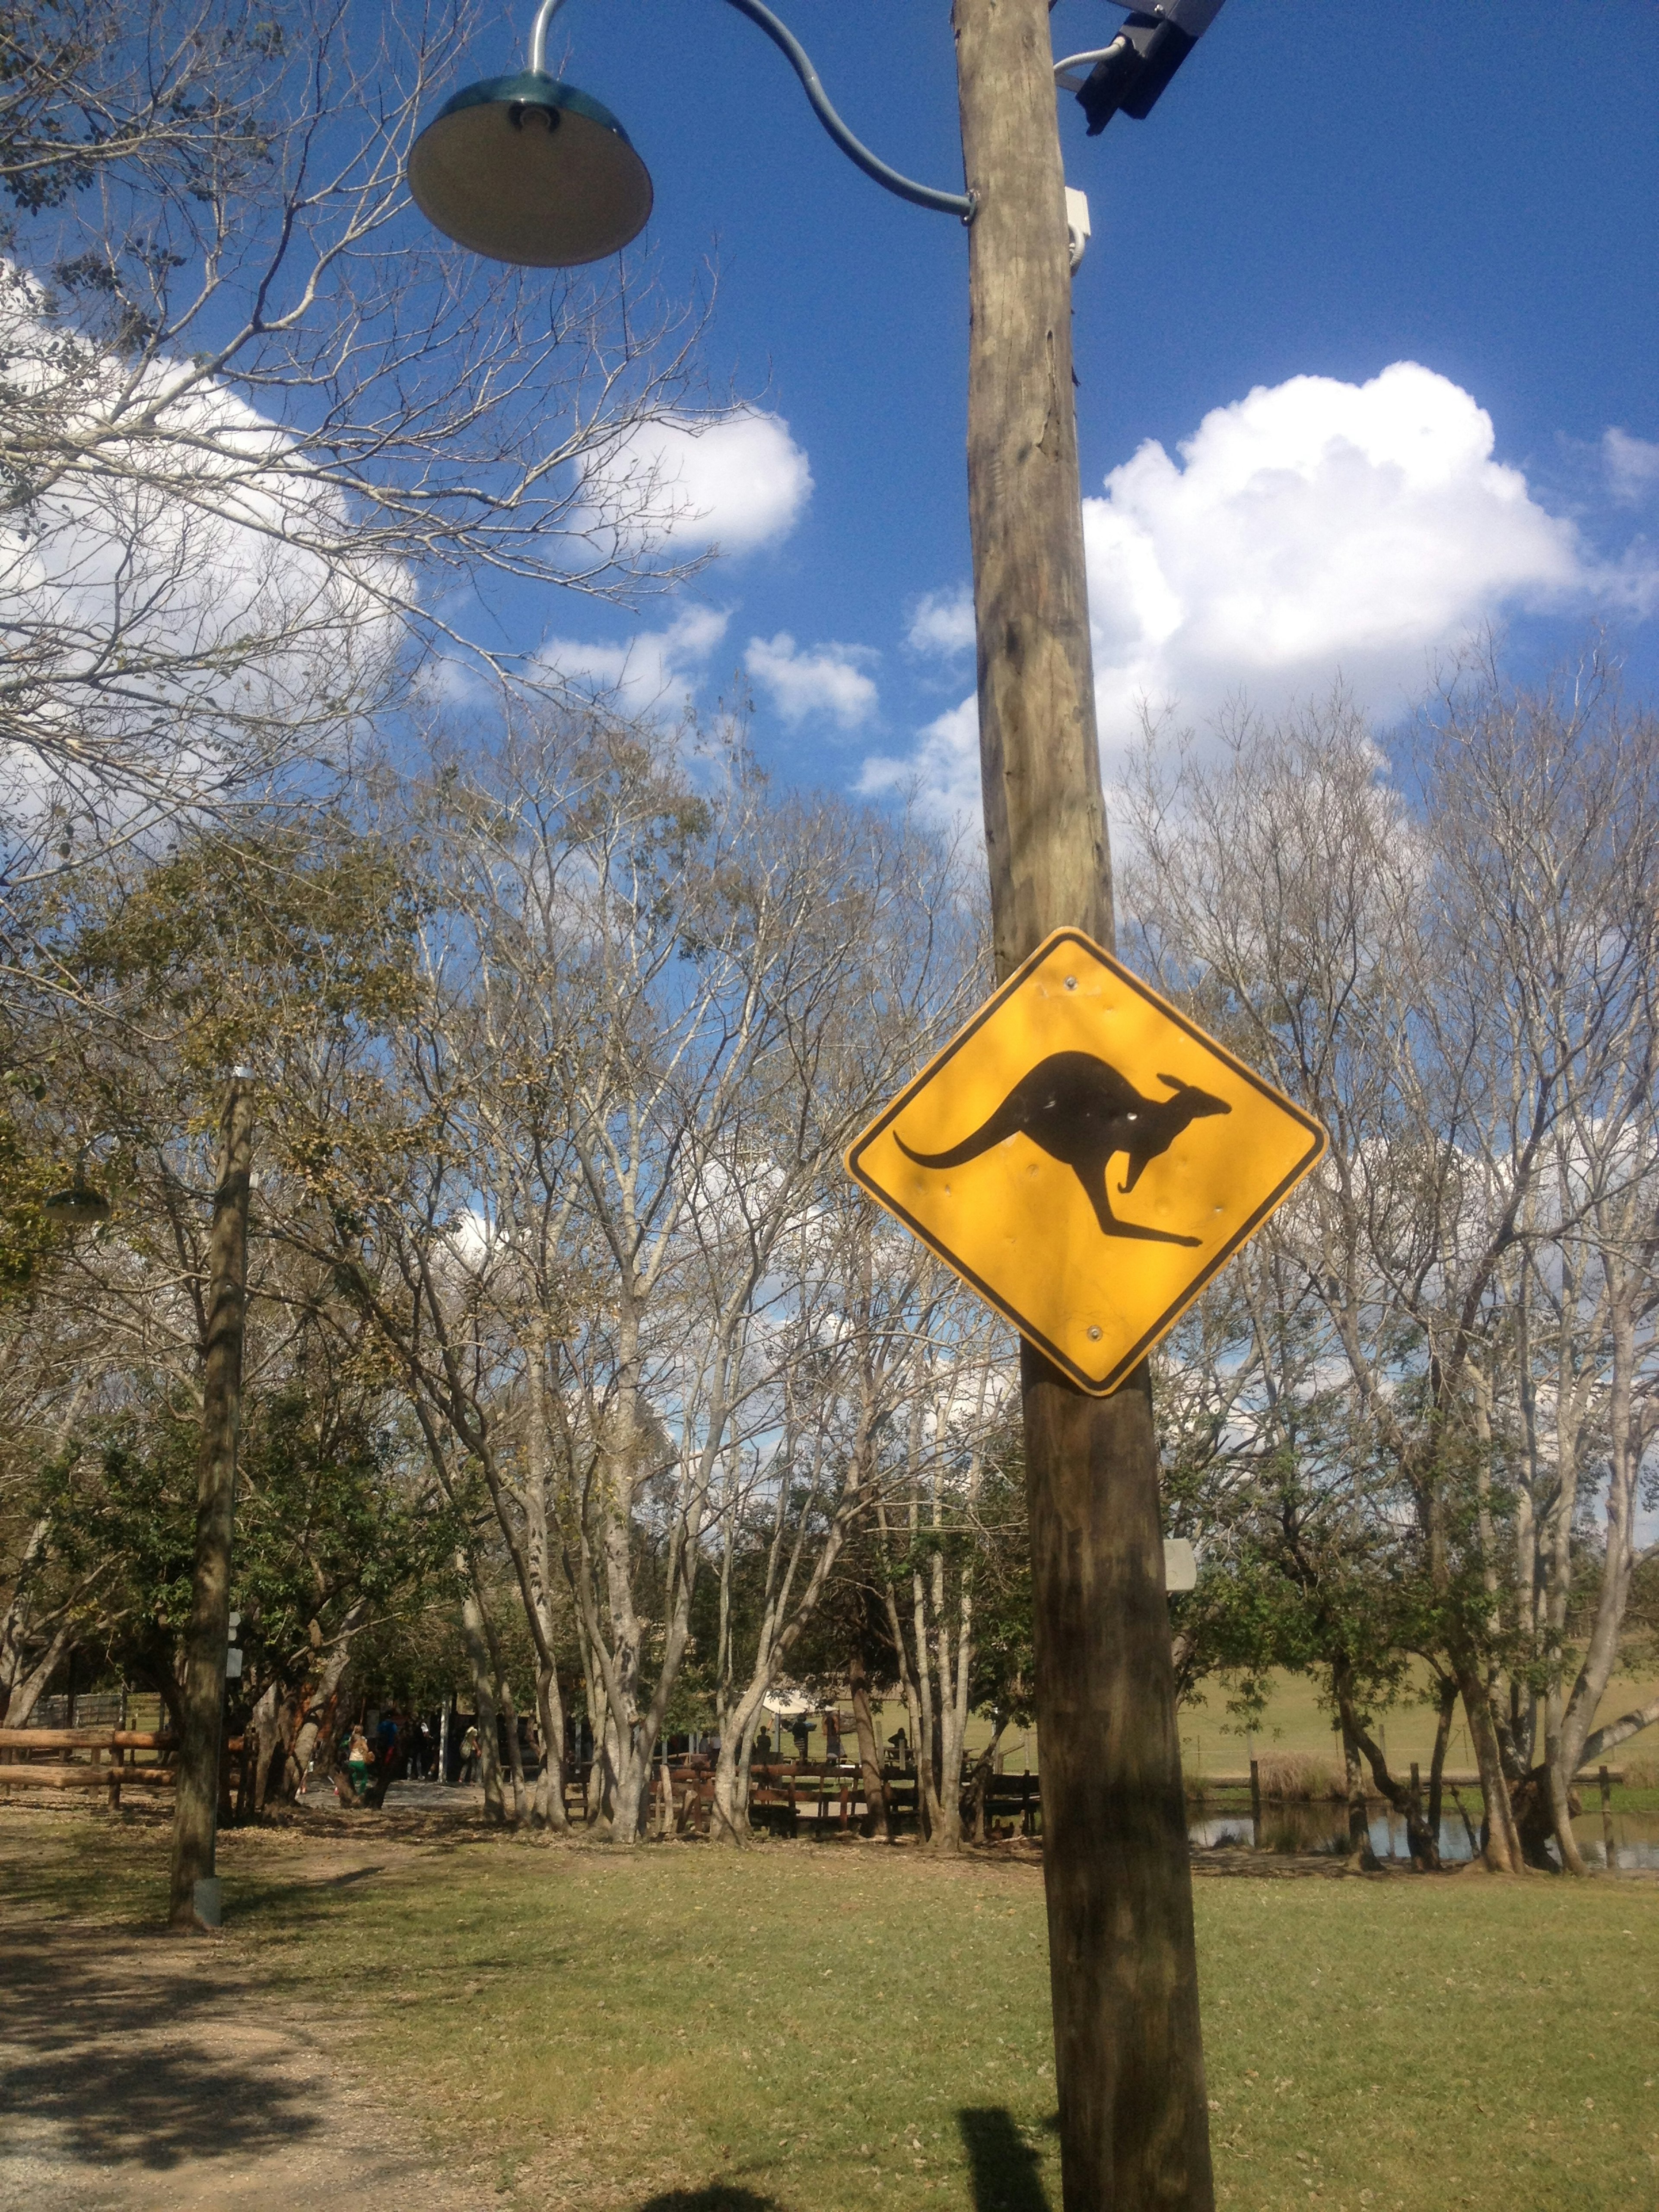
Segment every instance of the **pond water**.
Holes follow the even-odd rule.
[[[1248,1805],[1237,1812],[1210,1814],[1188,1824],[1192,1843],[1206,1848],[1230,1843],[1267,1850],[1346,1855],[1347,1812],[1345,1803],[1322,1803],[1264,1806],[1260,1838],[1254,1838]],[[1621,1869],[1659,1869],[1659,1814],[1614,1813],[1612,1820],[1616,1864]],[[1399,1816],[1373,1805],[1369,1825],[1371,1848],[1379,1858],[1408,1858],[1405,1823]],[[1607,1863],[1600,1809],[1574,1821],[1574,1833],[1586,1865],[1600,1868]],[[1439,1845],[1442,1859],[1448,1864],[1467,1862],[1473,1856],[1469,1834],[1455,1811],[1441,1823]]]

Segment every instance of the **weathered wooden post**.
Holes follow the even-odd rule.
[[[217,1180],[209,1251],[209,1285],[204,1315],[203,1415],[198,1460],[192,1607],[186,1639],[172,1855],[170,1921],[176,1928],[218,1923],[219,1910],[215,1867],[224,1691],[229,1631],[231,1547],[237,1449],[240,1431],[253,1107],[248,1071],[238,1069],[228,1084],[222,1116]]]
[[[1258,1759],[1252,1755],[1249,1763],[1249,1780],[1252,1820],[1252,1844],[1255,1849],[1261,1850],[1262,1837],[1262,1796]]]
[[[1109,1398],[1090,1397],[1023,1343],[1023,1395],[1035,1599],[1043,1838],[1065,2212],[1211,2212],[1213,2203],[1191,1899],[1149,1372],[1144,1362]],[[982,787],[997,977],[1006,977],[1054,928],[1072,924],[1109,950],[1115,945],[1110,867],[1094,707],[1072,367],[1069,249],[1047,0],[954,0],[966,184],[978,202],[969,234],[970,338],[968,454]]]

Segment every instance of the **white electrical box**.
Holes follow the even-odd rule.
[[[1091,234],[1089,205],[1086,194],[1080,190],[1067,186],[1065,193],[1070,252],[1070,264],[1073,273],[1080,264]]]

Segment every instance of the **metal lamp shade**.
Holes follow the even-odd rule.
[[[78,1181],[70,1188],[50,1194],[43,1202],[42,1210],[47,1218],[60,1226],[81,1227],[99,1225],[110,1218],[111,1208],[107,1200],[88,1186]]]
[[[649,174],[618,121],[599,103],[576,88],[538,72],[527,71],[471,85],[452,99],[416,139],[409,164],[409,183],[415,201],[435,228],[459,243],[496,261],[535,267],[573,266],[607,258],[637,236],[650,216],[653,195]]]

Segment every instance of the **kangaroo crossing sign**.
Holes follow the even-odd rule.
[[[848,1172],[1058,1366],[1091,1395],[1110,1394],[1322,1154],[1322,1127],[1076,929],[1053,933],[849,1148]]]

